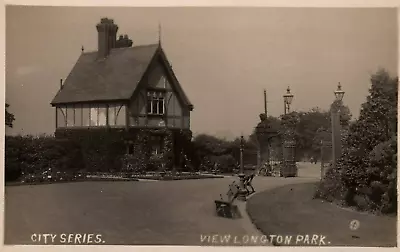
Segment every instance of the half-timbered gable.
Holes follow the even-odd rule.
[[[169,73],[173,70],[168,70],[169,66],[164,53],[162,49],[160,48],[147,72],[132,98],[130,106],[130,125],[142,127],[146,126],[151,127],[166,127],[180,129],[189,129],[190,123],[190,112],[192,107],[185,96],[182,96],[182,89],[174,76]]]

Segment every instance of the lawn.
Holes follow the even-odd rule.
[[[5,202],[5,244],[33,244],[31,234],[58,234],[58,239],[61,234],[101,234],[106,245],[207,245],[200,242],[201,235],[218,234],[246,235],[248,230],[241,226],[241,222],[217,217],[215,213],[214,199],[218,198],[220,193],[226,192],[229,184],[236,178],[222,178],[218,179],[181,180],[173,181],[151,181],[129,182],[124,181],[102,182],[88,182],[17,186],[6,187]],[[60,244],[59,238],[55,244]]]
[[[105,245],[190,245],[199,246],[229,245],[238,246],[233,242],[218,244],[201,241],[202,236],[217,235],[241,236],[259,234],[248,218],[235,220],[218,217],[215,212],[214,200],[220,198],[220,194],[227,192],[229,184],[238,180],[237,176],[216,179],[208,179],[165,181],[113,181],[45,184],[41,185],[5,186],[5,244],[43,244],[43,240],[39,243],[33,243],[30,235],[40,233],[63,234],[78,233],[101,234]],[[309,178],[289,178],[257,177],[253,181],[254,188],[258,191],[267,190],[288,184],[315,181]]]
[[[325,237],[324,241],[321,245],[336,246],[357,246],[380,247],[396,247],[397,236],[396,232],[397,220],[396,216],[378,216],[367,213],[363,213],[341,208],[336,205],[317,199],[313,199],[316,183],[307,183],[305,184],[288,185],[259,193],[250,198],[247,205],[247,211],[254,224],[266,235],[280,235],[289,237],[293,237],[290,243],[291,246],[296,246],[296,238],[298,238],[297,246],[313,245],[320,245],[318,242],[312,242],[312,237],[318,235],[318,241],[321,237]],[[350,230],[350,224],[352,220],[358,220],[360,224],[358,229],[354,230]],[[309,240],[306,239],[306,235],[309,235]],[[284,245],[283,241],[280,245]]]

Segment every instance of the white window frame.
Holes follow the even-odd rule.
[[[147,97],[148,101],[147,102],[147,106],[150,106],[147,111],[148,111],[147,114],[154,115],[164,115],[165,113],[165,98],[163,92],[153,91],[148,91],[147,93]],[[162,112],[159,111],[160,105],[161,102]],[[154,102],[156,102],[156,106],[154,108]]]

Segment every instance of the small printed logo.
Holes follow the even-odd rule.
[[[357,220],[353,220],[351,221],[349,226],[352,231],[353,229],[353,231],[358,229],[360,226],[360,222]]]

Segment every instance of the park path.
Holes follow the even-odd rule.
[[[223,236],[227,235],[241,237],[248,235],[261,235],[248,218],[243,201],[238,203],[243,218],[236,220],[222,218],[215,215],[214,200],[219,198],[219,194],[226,192],[229,184],[238,180],[237,177],[226,177],[222,179],[216,179],[146,182],[82,182],[33,186],[18,186],[6,187],[5,206],[5,244],[32,244],[31,237],[32,233],[51,233],[59,235],[65,233],[81,233],[101,234],[105,244],[144,245],[229,245],[207,239],[208,236],[217,235]],[[299,164],[299,177],[293,178],[264,177],[256,176],[253,182],[254,188],[259,192],[289,184],[312,182],[319,179],[319,166],[310,164]]]

